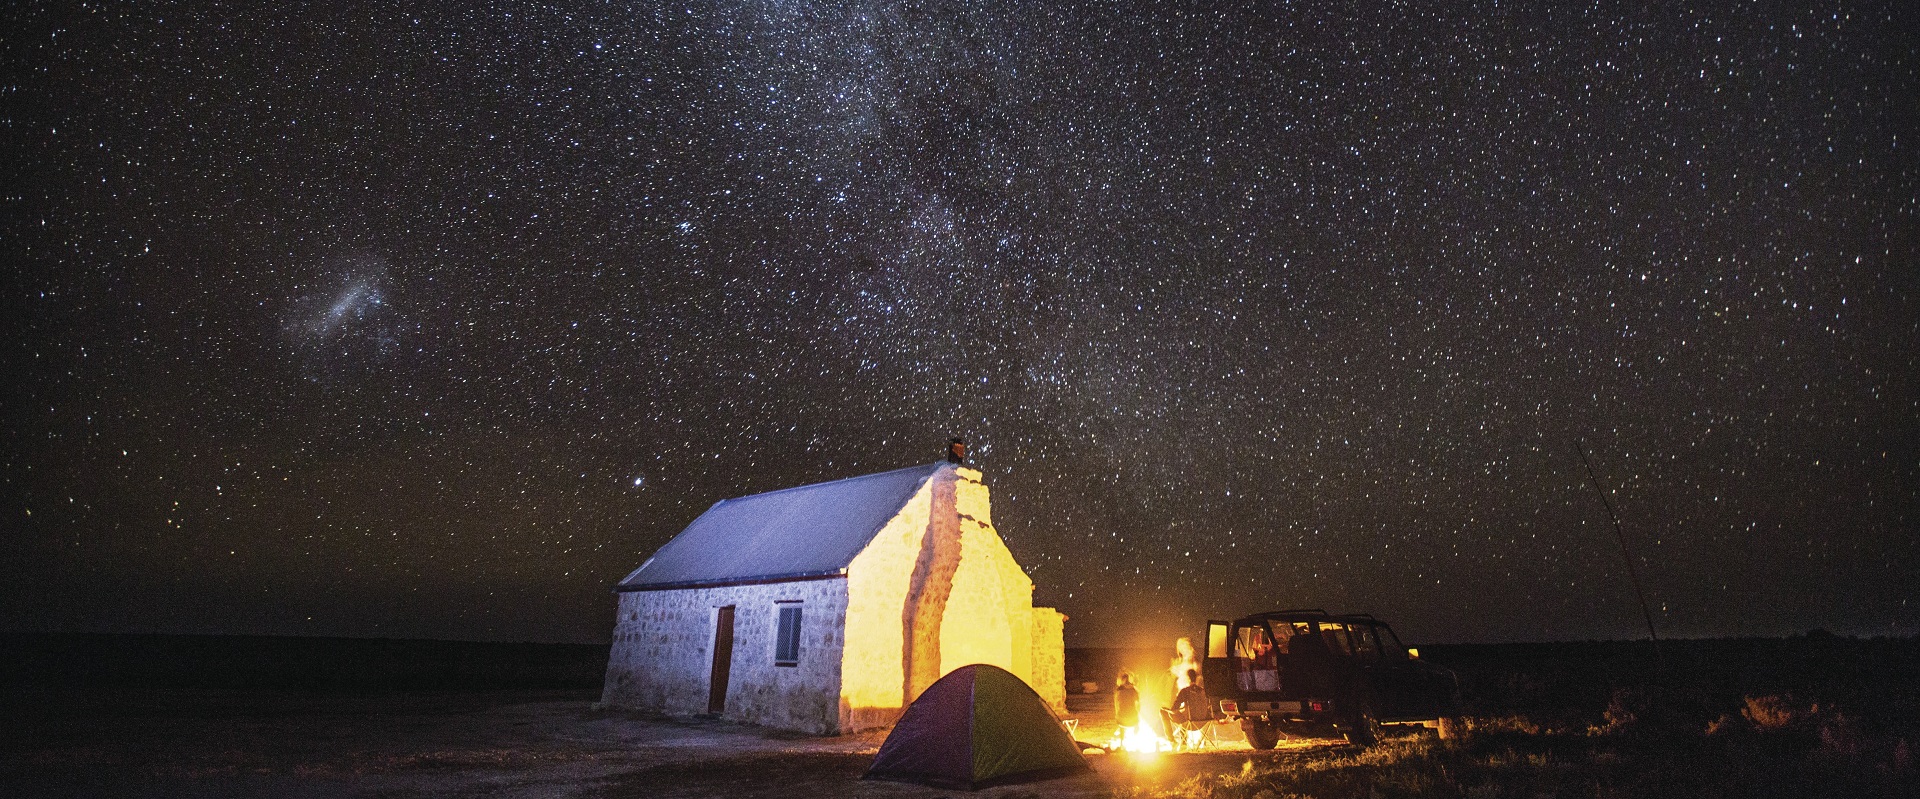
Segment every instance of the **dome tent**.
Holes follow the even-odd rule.
[[[1044,779],[1090,770],[1073,739],[1030,685],[1011,673],[993,665],[975,664],[958,668],[938,680],[909,706],[880,749],[864,778],[914,782],[941,787],[972,790],[1002,784]]]

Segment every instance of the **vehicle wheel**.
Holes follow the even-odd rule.
[[[1345,716],[1341,725],[1346,739],[1349,743],[1363,748],[1372,746],[1379,741],[1381,726],[1369,703],[1362,699],[1353,706]]]
[[[1242,719],[1241,725],[1247,741],[1252,748],[1259,750],[1271,750],[1277,745],[1281,736],[1277,728],[1270,723],[1250,718]]]

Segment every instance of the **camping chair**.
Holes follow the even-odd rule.
[[[1214,731],[1212,721],[1190,721],[1179,718],[1173,710],[1162,707],[1160,711],[1167,734],[1176,751],[1193,750],[1218,745],[1218,738]]]
[[[1198,722],[1198,728],[1193,732],[1194,738],[1194,749],[1219,748],[1222,744],[1220,733],[1221,725],[1227,723],[1217,718],[1204,722]]]

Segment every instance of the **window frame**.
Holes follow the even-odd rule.
[[[773,663],[776,667],[798,667],[801,656],[801,635],[803,620],[803,603],[796,601],[782,601],[775,604]]]
[[[1230,653],[1229,642],[1229,623],[1219,621],[1208,621],[1207,648],[1207,659],[1219,659],[1228,657]]]
[[[1349,636],[1348,641],[1352,657],[1363,662],[1379,662],[1382,658],[1376,634],[1377,625],[1358,625],[1348,624]],[[1356,629],[1357,626],[1364,629]]]
[[[1320,635],[1328,651],[1335,656],[1342,659],[1353,659],[1354,651],[1349,639],[1349,625],[1339,622],[1318,622],[1316,626],[1316,634]]]

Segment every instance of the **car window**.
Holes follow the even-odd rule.
[[[1264,625],[1255,624],[1238,627],[1234,641],[1233,651],[1236,658],[1253,659],[1260,657],[1273,648],[1272,642]]]
[[[1373,627],[1366,625],[1356,625],[1349,628],[1350,638],[1355,658],[1360,660],[1373,661],[1378,659],[1379,651],[1373,635]]]
[[[1292,641],[1296,633],[1295,625],[1282,621],[1270,622],[1271,633],[1276,651],[1280,654],[1290,654]]]
[[[1338,623],[1320,622],[1319,629],[1321,637],[1329,652],[1344,656],[1351,656],[1352,651],[1348,643],[1346,626]]]
[[[1408,660],[1409,656],[1407,649],[1399,640],[1390,627],[1381,626],[1376,629],[1378,635],[1380,648],[1383,657],[1389,660]]]

